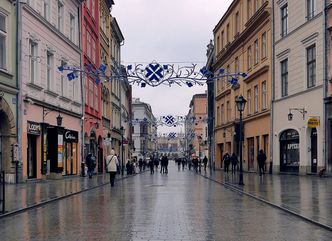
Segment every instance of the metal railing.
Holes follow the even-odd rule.
[[[2,171],[0,173],[0,213],[4,213],[5,211],[5,173],[6,172]]]

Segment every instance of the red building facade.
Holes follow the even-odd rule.
[[[96,79],[89,76],[85,76],[83,81],[84,85],[85,114],[84,123],[84,157],[90,152],[94,154],[98,159],[97,164],[102,162],[102,156],[103,150],[102,137],[103,133],[102,126],[101,93],[101,85]],[[99,68],[100,62],[100,52],[99,29],[99,1],[91,0],[86,0],[82,6],[82,32],[82,58],[83,62],[82,64],[85,69],[95,70]]]

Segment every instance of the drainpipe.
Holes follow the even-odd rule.
[[[21,4],[21,0],[17,1],[16,2],[16,84],[18,91],[17,95],[16,96],[16,127],[17,129],[16,140],[21,150],[19,152],[19,160],[17,164],[16,162],[16,171],[15,178],[16,183],[22,182],[23,177],[22,174],[23,157],[22,152],[22,137],[21,139],[23,132],[22,134],[23,119],[22,114],[23,116],[23,106],[22,108],[23,103],[21,83],[21,49],[22,29]]]
[[[271,62],[272,60],[271,69],[272,85],[271,92],[271,96],[270,115],[270,159],[269,174],[273,174],[272,166],[273,168],[273,156],[274,136],[274,131],[273,133],[274,127],[274,110],[275,92],[274,94],[275,86],[275,22],[274,24],[275,15],[274,6],[275,0],[272,0],[272,16],[271,20],[272,26],[272,57]]]
[[[324,166],[325,170],[327,168],[328,152],[328,143],[326,140],[329,134],[328,132],[328,128],[326,128],[326,127],[328,123],[327,104],[326,106],[325,99],[327,98],[328,84],[328,73],[327,64],[328,60],[327,59],[327,52],[328,54],[327,47],[328,36],[327,33],[328,10],[327,8],[328,2],[329,1],[325,0],[323,2],[324,6],[323,7],[324,11],[323,16],[324,20],[323,27],[324,38],[323,45],[323,57],[324,55],[323,62],[323,72],[324,76],[323,81],[323,100],[324,104],[323,113],[324,122],[323,129],[323,156],[325,160],[324,161]]]

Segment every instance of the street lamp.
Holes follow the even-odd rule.
[[[242,124],[243,126],[242,119],[242,113],[244,110],[246,102],[247,102],[245,98],[241,95],[237,97],[235,101],[237,106],[238,111],[240,112],[240,116],[239,133],[239,146],[240,164],[240,172],[239,181],[239,185],[244,185],[243,180],[243,173],[242,156],[242,138],[243,140],[242,133],[242,128],[243,130]]]
[[[125,130],[123,126],[120,127],[121,139],[121,174],[123,177],[124,173],[124,166],[123,153],[124,149],[123,146],[123,138]]]

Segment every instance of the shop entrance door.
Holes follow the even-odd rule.
[[[36,151],[37,153],[36,147],[37,147],[36,143],[37,139],[35,135],[28,135],[28,147],[27,154],[28,156],[27,161],[28,159],[27,165],[28,179],[36,178],[36,170],[37,158]]]
[[[317,129],[315,128],[314,127],[311,131],[311,172],[313,173],[317,173]]]
[[[248,140],[248,170],[253,170],[254,168],[254,158],[255,160],[254,155],[254,139],[253,137],[251,138],[246,139]]]

